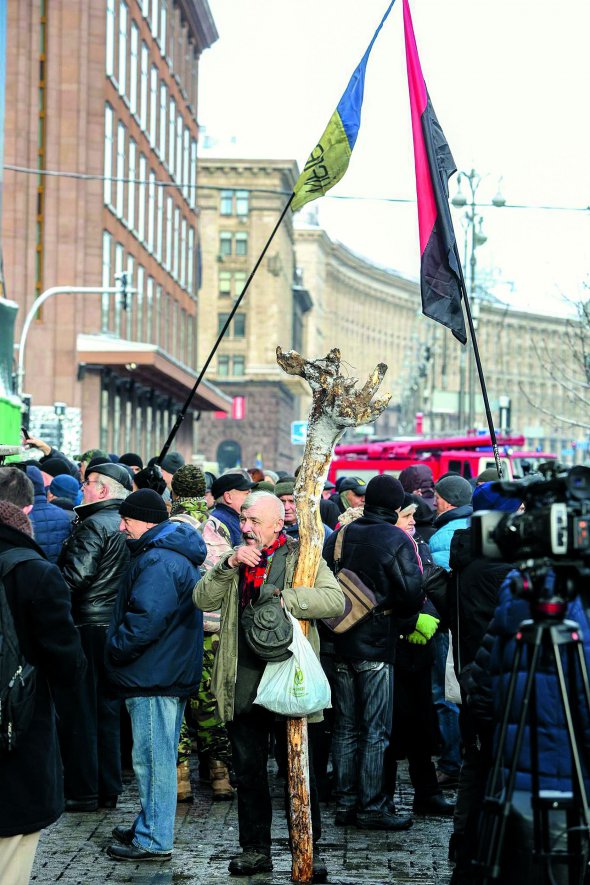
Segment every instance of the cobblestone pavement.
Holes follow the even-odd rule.
[[[291,881],[291,862],[287,842],[287,829],[282,798],[282,783],[273,772],[271,778],[273,797],[273,872],[250,877],[231,877],[227,871],[229,859],[239,853],[237,823],[237,801],[213,803],[208,787],[200,784],[193,770],[194,804],[179,804],[176,817],[175,848],[171,862],[116,863],[105,854],[112,841],[111,830],[116,824],[131,825],[137,806],[137,793],[132,776],[125,778],[125,787],[116,810],[79,814],[64,814],[58,822],[42,833],[31,881],[40,885],[55,883],[90,885],[103,882],[139,885],[234,885],[285,885]],[[328,882],[337,885],[384,885],[408,883],[415,885],[448,885],[451,872],[447,859],[447,848],[453,822],[449,818],[416,817],[412,829],[403,833],[357,831],[356,827],[338,828],[333,825],[333,806],[322,804],[322,848],[329,872]],[[398,812],[410,811],[412,796],[405,767],[400,765],[400,779],[396,801]]]

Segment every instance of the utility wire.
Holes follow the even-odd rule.
[[[5,164],[3,169],[21,174],[40,175],[48,177],[67,178],[91,181],[109,181],[115,183],[131,183],[150,186],[150,182],[146,179],[108,176],[76,172],[41,169]],[[477,202],[478,207],[489,208],[576,212],[586,213],[590,211],[590,206],[562,206],[539,204],[514,204],[506,202],[502,207],[498,207],[492,202]],[[351,195],[325,194],[324,199],[361,202],[372,202],[410,204],[415,204],[416,200],[412,198],[403,198],[363,195]],[[159,180],[151,183],[157,187],[174,188],[180,191],[197,189],[220,192],[226,190],[235,190],[236,187],[221,186]],[[277,189],[254,187],[244,187],[239,189],[252,193],[259,193],[283,196],[290,196],[291,192]]]

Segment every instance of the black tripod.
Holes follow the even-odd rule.
[[[531,801],[533,825],[533,841],[532,858],[541,871],[543,883],[554,883],[553,864],[568,864],[568,885],[581,885],[587,872],[588,838],[590,831],[590,812],[583,774],[589,775],[587,750],[581,737],[577,740],[581,718],[579,709],[573,714],[570,698],[575,698],[579,685],[585,698],[586,716],[590,718],[590,686],[579,627],[574,621],[547,619],[522,622],[516,637],[516,650],[506,697],[496,755],[483,808],[475,867],[479,870],[476,881],[486,883],[500,878],[502,853],[516,784],[517,769],[527,721],[530,733]],[[571,759],[571,791],[561,792],[540,790],[539,770],[536,675],[542,660],[554,664],[568,737]],[[523,700],[517,725],[510,768],[506,780],[503,771],[510,712],[513,705],[521,660],[525,646],[529,649]],[[566,816],[567,848],[558,850],[552,842],[551,817],[557,811]],[[567,685],[562,658],[563,649],[567,663]],[[585,755],[583,763],[580,752],[580,745]]]

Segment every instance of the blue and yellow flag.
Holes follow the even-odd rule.
[[[366,65],[374,43],[395,2],[391,1],[361,61],[355,70],[341,99],[320,140],[311,153],[295,186],[291,207],[295,212],[308,202],[322,196],[344,176],[358,135],[363,97]]]

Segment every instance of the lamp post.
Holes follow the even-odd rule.
[[[22,396],[24,384],[25,370],[25,348],[30,327],[41,305],[54,296],[60,294],[119,294],[122,299],[123,309],[127,309],[127,296],[137,290],[127,288],[127,273],[116,274],[118,282],[117,287],[88,287],[58,286],[47,289],[36,298],[26,316],[21,333],[18,349],[17,390],[18,395]]]
[[[457,178],[457,191],[451,202],[455,208],[467,208],[464,215],[465,237],[465,263],[467,263],[467,252],[469,246],[469,299],[474,328],[477,329],[480,307],[476,286],[476,250],[488,240],[483,230],[483,216],[477,212],[476,194],[483,178],[473,168],[469,173],[460,171]],[[472,347],[469,349],[468,377],[468,393],[467,428],[472,428],[475,422],[475,361]],[[464,363],[460,370],[460,385],[459,424],[463,420],[465,388],[465,371]],[[497,207],[503,207],[506,202],[500,190],[501,180],[500,178],[497,194],[492,198],[492,204]],[[462,183],[465,178],[469,188],[469,200],[462,190]]]

